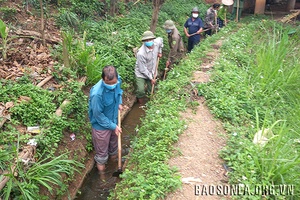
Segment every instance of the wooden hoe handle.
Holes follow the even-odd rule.
[[[122,152],[121,139],[121,133],[119,133],[118,136],[118,168],[120,169],[122,168],[121,164],[122,166],[122,154],[121,156]],[[121,123],[120,110],[118,110],[118,125],[120,129],[121,127]]]

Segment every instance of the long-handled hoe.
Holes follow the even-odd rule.
[[[118,170],[114,172],[112,176],[117,177],[119,177],[120,174],[122,174],[122,153],[121,138],[121,133],[119,133],[118,136]],[[120,110],[118,110],[118,126],[121,127],[121,123]]]
[[[157,61],[154,75],[154,79],[156,80],[158,67],[160,58],[158,57],[157,56]],[[151,97],[153,95],[154,91],[154,84],[152,84]]]

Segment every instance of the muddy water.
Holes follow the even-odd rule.
[[[108,160],[106,167],[106,174],[101,177],[98,173],[96,166],[94,166],[90,173],[87,176],[82,186],[75,199],[76,200],[106,200],[110,192],[110,191],[114,189],[116,183],[120,181],[120,177],[113,177],[112,174],[117,171],[117,160]],[[140,119],[145,115],[144,109],[140,108],[139,104],[134,104],[131,110],[124,119],[121,124],[122,130],[123,131],[122,138],[122,161],[123,165],[126,158],[126,152],[123,151],[127,148],[127,151],[130,146],[130,142],[132,138],[135,134],[135,130],[136,126],[140,124]]]

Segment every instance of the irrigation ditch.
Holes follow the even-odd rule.
[[[113,173],[117,170],[117,164],[116,160],[109,160],[106,166],[105,180],[101,180],[101,178],[98,173],[97,168],[93,164],[90,171],[86,175],[84,179],[83,183],[78,190],[75,200],[87,200],[85,199],[94,200],[106,200],[111,190],[114,190],[115,184],[122,179],[118,177],[113,177]],[[122,161],[123,171],[126,166],[128,155],[128,149],[130,149],[130,142],[132,138],[135,134],[135,130],[136,126],[140,124],[140,119],[145,113],[143,108],[138,103],[134,103],[128,111],[124,118],[121,126],[123,131],[122,136]]]
[[[79,171],[81,172],[76,172],[74,177],[68,184],[68,192],[64,194],[61,198],[62,200],[77,199],[75,200],[86,199],[107,199],[108,196],[111,190],[113,190],[117,182],[119,182],[121,178],[112,177],[113,172],[117,171],[117,161],[108,160],[106,167],[105,182],[101,180],[95,165],[94,156],[94,151],[88,152],[80,139],[76,139],[72,142],[67,134],[63,140],[63,141],[67,141],[65,145],[68,146],[73,146],[72,148],[76,149],[76,151],[83,152],[78,156],[85,159],[84,164],[84,168]],[[144,113],[144,109],[135,103],[136,99],[135,96],[127,92],[125,97],[123,94],[123,109],[121,113],[121,119],[122,123],[121,126],[123,131],[122,136],[122,149],[126,149],[130,148],[130,141],[135,132],[135,126],[140,123],[140,118]],[[122,164],[123,170],[126,166],[127,160],[127,151],[122,154]],[[90,87],[86,85],[83,89],[85,95],[89,96]],[[57,197],[53,197],[54,200]]]
[[[57,148],[55,155],[58,156],[62,153],[62,150],[66,149],[70,152],[69,159],[80,158],[84,159],[84,167],[79,172],[75,172],[74,178],[71,180],[64,174],[62,174],[62,178],[68,181],[68,192],[62,195],[60,195],[55,192],[51,192],[45,187],[41,186],[40,194],[47,196],[51,199],[56,199],[58,198],[64,200],[77,198],[77,194],[82,194],[83,198],[81,199],[96,199],[94,198],[90,198],[91,194],[86,192],[85,188],[90,188],[93,186],[99,186],[99,184],[89,184],[91,179],[99,181],[98,177],[93,176],[97,173],[95,166],[95,163],[93,157],[95,152],[87,152],[86,147],[87,140],[83,138],[79,134],[71,138],[71,132],[64,132],[61,142]],[[143,113],[143,109],[136,105],[135,104],[135,96],[127,93],[124,100],[124,108],[121,113],[121,120],[125,122],[122,126],[124,135],[122,135],[123,145],[122,145],[124,149],[129,147],[131,137],[134,133],[135,126],[139,123],[139,118]],[[37,150],[37,146],[29,144],[24,146],[20,147],[20,151],[18,154],[18,160],[26,160],[33,161]],[[116,163],[108,163],[107,172],[108,180],[110,184],[106,183],[100,186],[104,189],[98,194],[103,196],[108,195],[108,190],[112,189],[118,180],[109,178],[110,172],[114,172],[117,168]],[[41,80],[36,86],[44,90],[55,90],[60,87],[52,75],[50,75]],[[53,114],[58,117],[62,117],[64,108],[71,103],[68,99],[65,99]],[[86,77],[82,77],[74,81],[82,84],[82,90],[87,97],[89,94],[90,86],[83,86],[86,81]],[[0,180],[0,188],[3,188],[9,180],[9,176],[3,176]],[[9,121],[9,117],[1,119],[0,127],[4,126]],[[20,134],[26,133],[26,126],[21,126],[17,128]],[[24,95],[22,101],[29,101]],[[1,170],[1,174],[10,173]],[[53,185],[53,190],[55,190],[58,186]],[[88,193],[89,197],[85,198],[86,193]],[[12,166],[12,171],[17,167]],[[43,129],[39,129],[40,132],[43,132]],[[87,121],[87,118],[83,119]]]
[[[89,158],[86,163],[86,168],[80,176],[80,184],[77,184],[75,189],[73,184],[69,185],[69,191],[73,193],[68,196],[71,196],[71,199],[78,200],[85,200],[87,199],[92,200],[97,199],[102,200],[106,200],[112,190],[113,191],[115,189],[115,185],[122,179],[112,176],[113,172],[117,169],[117,162],[115,161],[109,160],[106,167],[105,181],[102,181],[100,176],[98,173],[93,157],[94,153],[92,151],[89,155]],[[135,103],[135,97],[131,96],[128,104],[123,112],[121,117],[122,121],[122,128],[123,132],[122,137],[122,149],[130,148],[130,141],[135,134],[135,130],[136,126],[140,124],[140,119],[145,115],[143,105],[142,107],[137,103]],[[217,57],[217,53],[216,53],[221,45],[221,41],[217,41],[215,45],[212,45],[213,51],[207,54],[207,55],[202,66],[200,66],[199,70],[194,73],[191,81],[195,84],[199,84],[203,82],[207,82],[209,79],[209,75],[205,72],[208,72],[212,67],[214,59]],[[123,161],[122,159],[123,172],[126,167],[129,155],[122,155]],[[195,98],[197,98],[197,91],[192,90],[191,95]],[[78,182],[78,179],[73,181]],[[88,95],[87,91],[85,95]],[[66,200],[69,198],[64,198]]]

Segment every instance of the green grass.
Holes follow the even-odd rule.
[[[300,95],[299,90],[299,56],[299,31],[294,35],[288,34],[295,28],[275,22],[251,18],[252,22],[244,24],[233,34],[224,41],[221,50],[221,55],[216,63],[212,76],[212,82],[199,86],[199,93],[204,95],[212,112],[224,122],[224,126],[229,134],[227,145],[221,152],[221,156],[233,171],[229,175],[231,184],[265,185],[278,185],[283,184],[294,185],[294,196],[287,196],[286,199],[299,198],[299,165],[299,146],[296,139],[299,135],[299,99]],[[274,135],[265,146],[254,145],[252,141],[255,133],[260,130],[270,128]],[[271,195],[268,199],[277,199]],[[260,199],[259,196],[252,199]]]

